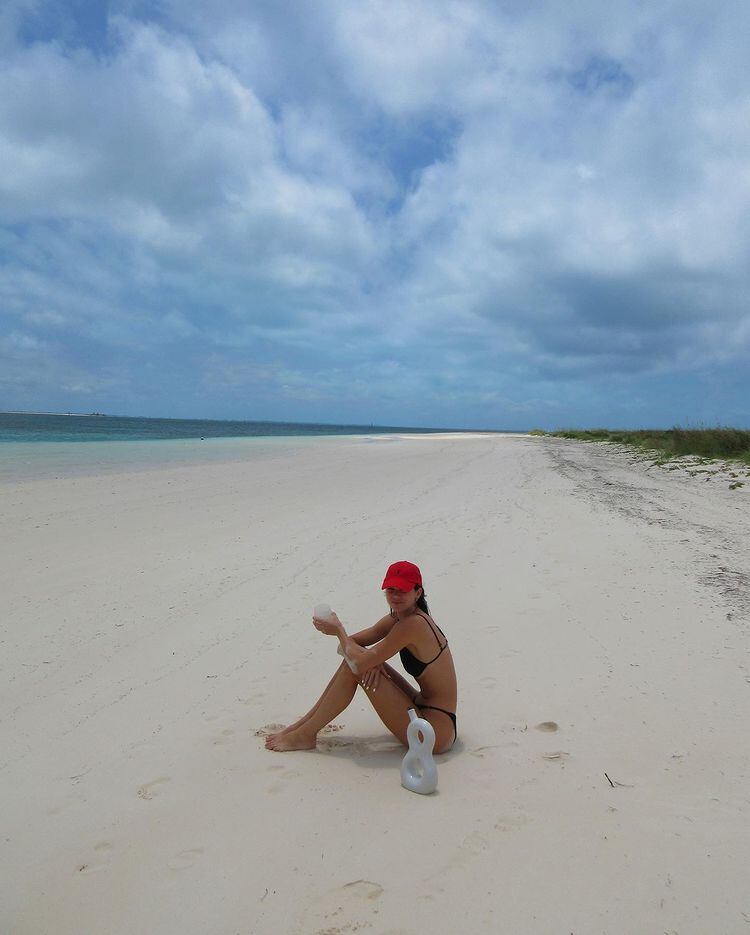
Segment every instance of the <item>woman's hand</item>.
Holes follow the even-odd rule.
[[[343,629],[343,625],[335,613],[333,611],[328,618],[324,619],[313,617],[313,624],[318,631],[327,635],[335,636],[339,636]]]
[[[370,669],[361,677],[360,684],[364,687],[366,691],[376,691],[382,678],[388,678],[384,666],[381,664]]]

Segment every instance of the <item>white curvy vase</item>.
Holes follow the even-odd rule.
[[[434,792],[437,787],[437,770],[432,754],[435,742],[435,735],[433,727],[427,720],[418,717],[414,709],[409,709],[410,724],[407,729],[409,748],[401,763],[401,783],[407,790],[425,795]],[[424,740],[420,741],[420,732]]]

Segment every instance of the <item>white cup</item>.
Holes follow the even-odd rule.
[[[331,606],[326,603],[319,603],[314,607],[313,612],[314,617],[324,620],[330,620],[332,612]]]

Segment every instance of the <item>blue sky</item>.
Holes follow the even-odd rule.
[[[152,415],[506,428],[750,423],[750,78],[745,39],[750,32],[750,7],[744,2],[575,2],[456,0],[302,0],[113,2],[5,0],[0,18],[0,408]]]

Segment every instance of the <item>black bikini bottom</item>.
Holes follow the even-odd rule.
[[[454,738],[453,743],[455,743],[457,736],[457,723],[456,714],[436,706],[424,705],[417,705],[417,707],[422,710],[437,710],[449,716],[453,724],[454,734]]]

